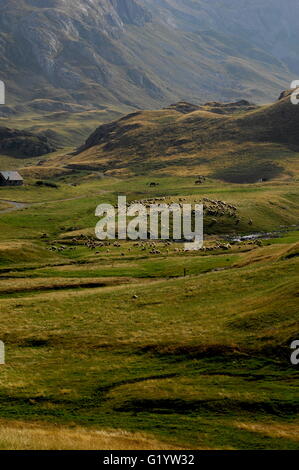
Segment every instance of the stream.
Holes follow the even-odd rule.
[[[257,232],[245,235],[237,235],[231,236],[229,235],[225,236],[225,239],[232,242],[248,241],[253,240],[263,240],[279,238],[283,235],[289,232],[294,231],[299,229],[299,225],[293,225],[291,226],[283,227],[279,230],[274,231],[270,232]]]

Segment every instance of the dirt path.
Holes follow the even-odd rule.
[[[3,214],[18,210],[25,208],[30,206],[30,204],[19,202],[8,200],[0,200],[0,203],[9,204],[12,206],[2,210],[0,210],[0,214]]]

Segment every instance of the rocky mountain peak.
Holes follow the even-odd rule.
[[[296,19],[299,8],[297,0],[286,0],[285,6],[278,0],[271,0],[272,7],[268,9],[268,0],[253,0],[249,3],[244,0],[229,0],[222,2],[214,0],[0,0],[0,33],[1,79],[7,83],[8,106],[17,102],[28,108],[38,100],[49,100],[52,108],[57,102],[83,106],[88,110],[98,107],[130,110],[168,105],[172,103],[183,102],[198,104],[213,100],[231,102],[243,98],[261,103],[273,98],[295,78],[298,61],[298,42],[299,36]]]

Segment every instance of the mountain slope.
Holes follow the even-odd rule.
[[[0,153],[18,158],[35,157],[50,153],[55,151],[54,146],[48,141],[47,137],[35,135],[31,133],[24,131],[17,130],[8,128],[0,127]]]
[[[182,99],[197,103],[211,98],[229,100],[245,97],[264,101],[273,97],[294,78],[298,61],[298,52],[295,47],[298,36],[296,18],[299,12],[299,7],[295,0],[286,0],[283,5],[279,0],[272,0],[270,9],[268,0],[248,2],[233,0],[222,2],[215,0],[179,0],[42,0],[0,0],[1,13],[0,22],[0,51],[2,64],[1,77],[7,84],[9,113],[29,111],[48,112],[49,105],[47,100],[51,100],[51,108],[59,110],[62,102],[68,105],[78,104],[87,109],[102,107],[118,106],[122,112],[129,111],[128,107],[151,108]]]
[[[150,171],[156,175],[168,173],[210,176],[233,182],[256,182],[260,180],[269,180],[276,177],[290,178],[297,174],[299,145],[298,129],[299,107],[291,104],[288,94],[270,106],[252,107],[245,101],[223,105],[219,103],[210,103],[195,110],[190,104],[191,112],[186,112],[187,103],[156,111],[135,112],[111,123],[100,126],[74,154],[61,160],[50,160],[51,164],[77,169],[84,168],[98,169],[108,174],[146,174]]]

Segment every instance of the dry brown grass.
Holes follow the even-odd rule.
[[[114,278],[101,278],[97,277],[79,278],[63,278],[49,277],[47,278],[22,278],[17,280],[13,279],[1,279],[0,294],[7,294],[31,292],[51,291],[52,290],[56,291],[68,289],[87,288],[100,288],[123,285],[131,283],[133,279],[124,277]]]
[[[291,440],[299,443],[299,422],[297,423],[284,424],[268,423],[267,424],[261,423],[234,423],[237,428],[251,432],[262,434],[265,436],[273,438],[282,438]]]
[[[11,205],[5,202],[1,201],[0,202],[0,211],[8,209],[12,206]]]
[[[237,267],[244,267],[249,265],[255,263],[274,261],[278,261],[286,258],[289,256],[294,256],[298,253],[299,249],[299,243],[294,243],[290,245],[275,245],[259,248],[255,250],[251,251],[243,256],[241,260],[234,265]]]
[[[0,420],[0,449],[3,450],[170,450],[176,448],[168,444],[164,444],[152,437],[141,433],[131,433],[120,430],[92,430],[80,427],[69,428],[69,427],[12,421]]]
[[[14,240],[12,241],[6,241],[0,242],[0,260],[1,264],[7,264],[29,262],[41,262],[44,258],[49,258],[54,261],[59,259],[56,254],[50,252],[43,247],[40,246],[29,241]]]

